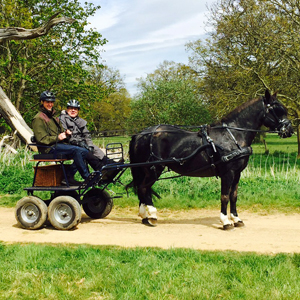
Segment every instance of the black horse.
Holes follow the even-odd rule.
[[[279,134],[283,138],[290,137],[293,133],[291,122],[287,118],[287,110],[276,98],[276,94],[271,95],[267,89],[264,97],[250,100],[235,109],[218,123],[207,126],[200,126],[199,132],[191,132],[172,125],[161,125],[150,127],[138,134],[133,136],[130,143],[129,155],[131,164],[136,164],[131,170],[133,178],[133,184],[135,188],[140,202],[139,209],[139,214],[142,218],[144,224],[155,226],[157,221],[156,210],[152,201],[152,186],[158,179],[166,166],[170,169],[183,176],[204,177],[216,176],[221,178],[221,212],[220,217],[224,229],[229,229],[233,226],[244,226],[243,222],[238,216],[236,206],[238,185],[241,173],[247,165],[249,156],[252,152],[251,145],[256,134],[262,125]],[[227,207],[230,200],[230,217],[227,216]]]

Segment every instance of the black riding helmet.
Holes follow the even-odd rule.
[[[80,106],[79,101],[78,101],[74,99],[70,100],[69,100],[67,104],[67,107],[72,107],[80,109]]]
[[[40,101],[44,101],[55,102],[55,97],[53,93],[54,92],[47,91],[45,91],[41,93],[40,97]]]

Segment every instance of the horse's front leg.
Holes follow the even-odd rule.
[[[224,230],[229,230],[233,229],[233,225],[231,220],[230,219],[227,214],[227,209],[230,198],[231,186],[232,186],[233,178],[233,174],[230,172],[221,178],[221,208],[220,219]]]
[[[237,173],[235,177],[231,188],[230,197],[230,217],[233,222],[235,227],[243,227],[244,225],[244,223],[238,216],[236,205],[237,201],[237,197],[238,185],[240,178],[241,173]]]

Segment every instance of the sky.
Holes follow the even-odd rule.
[[[101,48],[105,51],[101,54],[104,64],[111,68],[119,70],[121,75],[124,79],[126,88],[132,97],[137,93],[137,78],[141,77],[146,78],[147,74],[152,73],[166,60],[178,63],[188,63],[188,53],[185,48],[186,43],[200,39],[204,39],[209,29],[206,24],[208,12],[208,8],[217,0],[100,0],[88,0],[96,5],[100,5],[101,7],[94,16],[89,18],[90,25],[89,26],[100,32],[104,38],[108,39],[108,43]]]

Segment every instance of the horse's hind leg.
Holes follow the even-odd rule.
[[[138,189],[138,198],[140,199],[139,210],[139,215],[142,219],[142,223],[146,225],[152,226],[156,226],[157,224],[157,210],[154,206],[152,200],[152,193],[151,188],[148,187],[144,188],[142,187]]]
[[[137,194],[140,202],[139,207],[139,215],[142,219],[143,224],[151,226],[156,226],[157,222],[157,217],[156,213],[157,211],[153,204],[152,197],[152,186],[161,174],[162,170],[163,169],[155,167],[157,168],[144,168],[140,175],[143,174],[139,179],[139,183],[137,187]]]
[[[227,209],[230,198],[230,196],[231,188],[234,176],[233,172],[227,172],[226,175],[221,178],[221,208],[220,219],[224,230],[228,230],[233,229],[233,225],[227,214]]]

